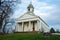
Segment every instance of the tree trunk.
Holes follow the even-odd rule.
[[[5,27],[7,23],[6,21],[3,27],[3,32],[5,35]]]
[[[5,35],[5,26],[3,26],[3,32]]]
[[[0,30],[2,27],[3,22],[1,20],[0,22]]]

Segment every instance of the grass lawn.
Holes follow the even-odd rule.
[[[0,40],[60,40],[60,36],[56,35],[47,37],[45,37],[40,34],[36,33],[17,33],[13,34],[9,34],[5,35],[0,35]]]

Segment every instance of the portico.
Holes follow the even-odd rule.
[[[18,22],[18,25],[20,26],[19,29],[22,29],[18,31],[27,32],[31,32],[38,31],[37,27],[38,29],[38,21],[36,20],[34,21],[30,21],[22,22]]]

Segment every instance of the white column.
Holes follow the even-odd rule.
[[[37,21],[37,31],[39,31],[39,24],[40,26],[38,19]]]
[[[22,22],[22,30],[24,33],[24,22]]]
[[[41,20],[40,21],[40,31],[42,32]]]
[[[28,31],[30,31],[31,23],[31,21],[29,21],[29,27]]]

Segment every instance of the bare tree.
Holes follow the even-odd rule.
[[[16,3],[17,2],[17,0],[14,0],[14,1],[13,0],[10,0],[10,1],[9,0],[0,0],[0,29],[2,29],[3,33],[5,33],[4,29],[5,30],[5,27],[8,22],[8,19],[7,19],[10,15],[13,14],[13,9],[12,9],[12,6],[14,6],[14,3]],[[3,29],[2,29],[3,28]]]

